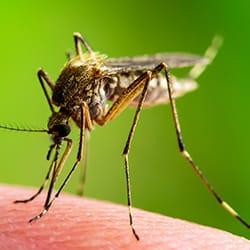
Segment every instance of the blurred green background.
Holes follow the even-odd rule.
[[[228,202],[250,221],[250,192],[249,143],[250,135],[248,128],[250,124],[248,103],[250,87],[249,81],[250,19],[249,11],[250,5],[248,1],[163,1],[136,1],[128,0],[121,4],[116,1],[107,1],[103,3],[96,1],[42,1],[38,3],[30,1],[13,1],[7,4],[2,1],[0,5],[0,28],[1,32],[0,47],[1,60],[0,65],[1,84],[0,93],[0,122],[38,127],[46,127],[50,111],[36,77],[37,69],[41,66],[49,73],[52,79],[56,79],[66,59],[65,51],[73,48],[72,32],[79,31],[85,35],[93,48],[112,57],[169,51],[183,51],[202,54],[210,43],[214,35],[219,32],[224,38],[224,44],[215,61],[199,79],[200,89],[176,101],[187,147],[200,167],[214,186]],[[221,209],[204,187],[178,152],[169,106],[157,106],[142,113],[131,152],[130,159],[133,202],[134,206],[148,210],[220,228],[246,237],[250,237],[250,232]],[[91,134],[86,193],[90,197],[126,204],[125,174],[121,154],[134,113],[134,109],[128,109],[119,118],[102,128],[98,126]],[[0,130],[0,141],[1,182],[38,187],[42,181],[49,165],[45,158],[50,141],[47,135],[9,132]],[[76,189],[80,175],[77,171],[65,190],[73,193]],[[75,149],[62,173],[63,177],[72,165],[76,153]],[[73,138],[77,141],[78,129],[74,127]]]

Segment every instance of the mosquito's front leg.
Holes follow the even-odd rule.
[[[60,147],[56,148],[56,152],[51,166],[53,170],[51,179],[50,184],[45,202],[43,211],[38,215],[29,220],[29,222],[32,222],[40,218],[47,213],[51,205],[51,196],[56,180],[68,157],[71,151],[72,147],[72,140],[68,138],[63,139],[67,142],[66,148],[58,164],[57,163],[58,156]]]
[[[44,181],[36,193],[29,198],[28,199],[20,200],[15,200],[14,203],[27,203],[33,200],[42,192],[48,181],[50,176],[53,164],[51,164],[47,174],[44,180]]]
[[[47,100],[50,108],[53,114],[55,112],[54,109],[53,105],[46,88],[43,80],[45,80],[45,81],[53,92],[54,87],[54,83],[53,82],[49,77],[47,73],[42,69],[39,69],[38,73],[37,73],[39,81],[41,85]]]
[[[81,117],[80,138],[77,156],[77,158],[73,166],[56,193],[53,199],[50,199],[54,184],[70,153],[72,148],[72,140],[67,138],[63,139],[67,142],[67,146],[62,157],[61,158],[60,162],[55,166],[52,177],[51,182],[50,188],[49,188],[43,211],[38,215],[31,219],[30,222],[32,222],[40,218],[47,213],[49,209],[55,200],[58,197],[65,186],[69,179],[81,160],[83,155],[83,146],[85,138],[85,134],[84,132],[86,123],[85,121],[85,117],[87,116],[88,108],[88,107],[85,103],[80,107]]]
[[[49,204],[49,206],[51,206],[55,199],[59,197],[60,194],[63,189],[74,171],[79,164],[83,157],[84,153],[84,146],[87,144],[85,143],[87,139],[86,137],[87,135],[86,126],[92,127],[93,125],[91,120],[90,119],[90,115],[89,111],[88,106],[86,103],[82,103],[84,104],[81,107],[81,121],[80,134],[80,138],[77,156],[77,158],[73,166],[61,185],[54,197]]]
[[[27,199],[19,200],[15,200],[14,203],[27,203],[33,200],[42,192],[48,181],[50,177],[51,172],[53,167],[53,162],[52,162],[47,173],[45,178],[42,184],[36,193],[29,198]],[[46,158],[49,160],[50,155],[53,149],[55,148],[56,144],[52,144],[50,147]]]

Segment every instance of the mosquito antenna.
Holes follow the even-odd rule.
[[[0,129],[4,129],[13,131],[24,132],[36,132],[40,133],[38,132],[42,133],[44,132],[48,133],[48,130],[46,129],[37,129],[27,128],[15,126],[7,125],[1,125],[0,123]]]

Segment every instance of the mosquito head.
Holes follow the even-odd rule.
[[[58,111],[60,112],[54,112],[50,118],[49,119],[48,126],[49,134],[53,135],[52,136],[52,140],[56,143],[59,143],[63,138],[68,136],[70,134],[71,130],[71,128],[68,122],[69,117],[62,112]]]

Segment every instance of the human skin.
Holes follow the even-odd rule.
[[[77,250],[102,250],[121,249],[165,250],[184,249],[182,250],[196,249],[211,250],[238,249],[242,250],[246,249],[250,250],[250,241],[230,233],[204,226],[140,210],[141,209],[134,209],[135,228],[140,237],[140,241],[136,240],[131,231],[128,222],[128,216],[127,207],[106,202],[62,194],[51,208],[48,214],[38,221],[29,224],[28,220],[39,213],[42,208],[42,202],[46,196],[42,195],[32,202],[27,204],[14,204],[13,200],[27,198],[33,194],[36,190],[19,187],[14,187],[1,185],[0,188],[0,250],[9,250],[49,249],[54,250],[58,249]]]

